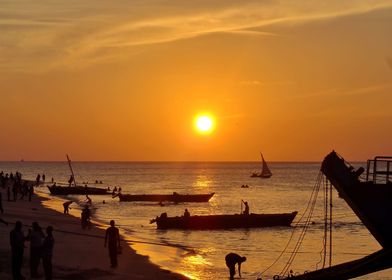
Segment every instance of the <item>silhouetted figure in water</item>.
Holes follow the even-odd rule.
[[[41,176],[39,173],[36,178],[36,185],[38,186],[40,182]]]
[[[118,249],[120,249],[120,237],[118,228],[115,227],[115,223],[113,219],[110,222],[111,227],[107,228],[105,238],[104,246],[108,245],[109,254],[111,265],[112,268],[117,267],[117,259]]]
[[[48,226],[46,230],[47,235],[44,240],[42,246],[42,256],[44,272],[45,276],[45,280],[52,280],[52,260],[54,243],[54,239],[52,234],[53,230],[52,226]]]
[[[85,227],[90,227],[90,218],[91,214],[88,206],[87,204],[83,210],[82,209],[81,218],[81,224],[83,229],[87,228]]]
[[[229,269],[230,277],[230,279],[234,279],[235,271],[235,265],[238,264],[238,270],[240,278],[241,276],[241,264],[246,261],[246,257],[242,257],[239,255],[235,253],[228,253],[225,258],[226,264]]]
[[[41,256],[41,249],[44,237],[45,237],[43,232],[41,228],[37,222],[33,222],[32,225],[32,230],[29,230],[29,233],[26,239],[30,241],[30,272],[31,278],[37,278],[38,276],[38,267],[40,262]]]
[[[15,223],[15,227],[10,233],[10,240],[12,259],[12,270],[13,280],[21,280],[25,279],[25,277],[21,275],[21,270],[23,262],[24,244],[25,239],[24,235],[22,231],[22,224],[19,220]]]
[[[185,209],[184,214],[184,218],[189,218],[190,216],[190,211],[189,213],[188,209]]]
[[[249,215],[249,206],[247,201],[243,201],[242,199],[242,203],[244,204],[245,208],[242,214],[247,215]]]
[[[69,213],[69,209],[71,209],[69,206],[74,202],[72,201],[67,201],[63,203],[64,213],[64,214],[68,214]]]
[[[92,201],[90,197],[86,194],[86,200],[85,200],[87,204],[91,205],[92,203]]]
[[[46,176],[45,178],[45,174],[42,174],[42,181],[45,182]]]

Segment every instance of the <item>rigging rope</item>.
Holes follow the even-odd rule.
[[[310,219],[313,213],[314,208],[317,197],[323,176],[322,172],[320,171],[317,177],[316,182],[312,190],[310,198],[308,202],[305,210],[299,219],[295,224],[292,231],[288,241],[283,249],[275,261],[269,266],[264,270],[257,275],[257,279],[277,263],[286,251],[292,240],[295,232],[297,228],[303,227],[300,237],[293,251],[292,249],[290,258],[283,269],[280,275],[284,275],[287,271],[299,249],[298,245],[302,242],[304,234],[305,234],[310,222]],[[308,216],[306,217],[304,225],[300,225],[305,216],[305,214],[309,212]]]

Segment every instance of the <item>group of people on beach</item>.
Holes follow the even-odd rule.
[[[48,226],[46,229],[46,237],[37,221],[33,222],[32,227],[25,236],[21,226],[23,226],[21,221],[16,221],[14,229],[10,233],[11,256],[12,270],[12,275],[14,280],[21,280],[25,279],[21,272],[23,264],[23,258],[25,245],[25,241],[30,241],[30,278],[39,278],[38,269],[42,258],[42,262],[45,276],[45,280],[52,280],[52,260],[54,243],[53,230],[53,226]]]
[[[27,196],[29,201],[31,201],[34,190],[34,183],[26,180],[22,180],[22,175],[20,172],[16,172],[15,175],[12,173],[8,174],[1,171],[0,174],[0,187],[6,189],[7,197],[7,201],[15,201],[19,199],[22,200]],[[12,197],[11,195],[12,192]]]

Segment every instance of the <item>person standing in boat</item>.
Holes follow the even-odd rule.
[[[249,215],[249,206],[247,201],[243,201],[242,199],[242,203],[244,204],[245,208],[243,212],[242,213],[242,214],[247,215]]]
[[[230,253],[225,256],[226,265],[229,269],[230,277],[230,279],[234,279],[235,271],[235,265],[238,264],[238,270],[240,278],[241,276],[241,264],[246,261],[246,257],[242,257],[239,255],[235,253]]]

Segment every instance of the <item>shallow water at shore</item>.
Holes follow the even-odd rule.
[[[194,279],[228,279],[228,272],[224,262],[224,256],[231,251],[247,256],[247,261],[242,268],[243,279],[254,279],[278,257],[291,235],[293,228],[274,228],[196,231],[170,230],[156,230],[155,224],[149,224],[150,220],[164,211],[170,216],[181,215],[186,207],[192,215],[234,213],[241,212],[241,198],[249,202],[251,213],[271,213],[299,211],[300,216],[304,211],[319,172],[320,163],[271,163],[270,167],[274,175],[271,179],[249,178],[250,173],[259,168],[259,163],[95,163],[75,162],[73,166],[78,182],[102,180],[104,186],[121,186],[124,193],[140,194],[145,193],[203,193],[216,192],[210,203],[189,203],[174,205],[160,206],[156,203],[121,202],[108,196],[91,196],[95,210],[95,219],[103,223],[114,218],[123,231],[124,236],[131,241],[133,247],[138,253],[150,256],[152,261],[164,267],[181,273]],[[338,198],[335,191],[334,196],[334,227],[333,264],[359,258],[380,249],[378,244],[344,201]],[[295,272],[315,270],[323,244],[323,208],[320,196],[320,202],[312,220],[314,224],[309,229],[300,251],[293,266]],[[0,162],[0,169],[6,172],[19,171],[28,179],[34,179],[37,173],[45,173],[47,179],[52,177],[57,181],[66,181],[69,176],[68,164],[64,162]],[[263,275],[270,277],[282,270],[289,254],[284,254],[282,260]],[[361,279],[392,279],[392,271],[388,270],[383,272],[362,277]],[[54,200],[46,203],[62,212],[61,200]],[[82,203],[84,196],[77,196],[73,198]],[[248,184],[250,188],[239,188],[243,184]],[[70,211],[78,216],[76,207]],[[42,192],[47,193],[46,188],[39,188]]]

